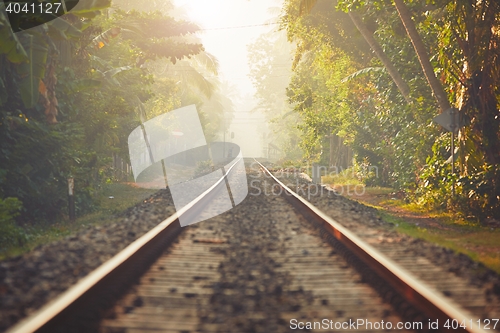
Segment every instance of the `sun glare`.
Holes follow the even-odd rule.
[[[206,29],[217,28],[224,24],[232,20],[230,14],[230,8],[233,1],[229,0],[177,0],[176,2],[181,6],[183,6],[188,14],[196,23],[200,25],[202,29]]]
[[[267,11],[274,1],[266,0],[175,0],[175,4],[181,8],[193,22],[199,25],[202,30],[198,35],[201,39],[206,51],[216,56],[219,61],[221,77],[226,79],[237,85],[242,93],[252,93],[254,88],[247,76],[249,72],[247,54],[247,45],[251,43],[263,33],[269,31],[269,26],[257,26],[267,22],[273,16]],[[245,26],[254,26],[250,28],[241,28]]]

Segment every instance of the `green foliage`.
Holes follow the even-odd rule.
[[[0,261],[5,258],[19,255],[25,252],[29,251],[38,246],[59,240],[69,235],[74,234],[90,225],[105,225],[120,222],[120,215],[127,209],[140,203],[156,192],[156,190],[139,188],[130,184],[122,183],[112,183],[108,184],[102,184],[99,191],[93,195],[93,199],[96,203],[97,209],[84,216],[78,217],[75,221],[61,220],[56,223],[51,222],[39,221],[29,226],[17,227],[13,237],[9,237],[6,244],[2,239],[3,233],[0,233]],[[16,239],[17,236],[18,241],[10,241]]]
[[[456,205],[459,210],[471,215],[484,218],[489,217],[500,219],[500,187],[497,185],[500,184],[500,167],[491,165],[486,167],[483,171],[477,172],[467,176],[461,177],[458,181],[457,185],[461,188],[461,195]]]
[[[426,166],[421,170],[417,184],[417,188],[414,194],[419,205],[434,209],[439,209],[443,210],[450,207],[452,180],[457,178],[451,174],[451,165],[445,157],[450,154],[449,144],[445,144],[449,139],[449,135],[442,135],[439,139],[433,146],[433,156],[428,158]]]
[[[428,158],[426,166],[421,170],[414,195],[417,203],[422,206],[434,209],[450,209],[468,216],[473,216],[477,218],[489,218],[487,217],[499,218],[500,206],[498,202],[500,191],[496,184],[500,183],[500,170],[498,167],[488,166],[464,176],[459,176],[457,172],[454,176],[451,172],[451,168],[450,159],[446,159],[450,154],[449,134],[440,137],[433,146],[433,155]],[[452,182],[456,183],[456,195],[452,197]]]
[[[438,9],[426,15],[426,27],[432,22],[437,22],[436,28],[439,34],[438,46],[436,50],[443,74],[442,79],[450,87],[450,91],[454,99],[460,101],[458,105],[465,114],[471,120],[464,134],[474,142],[474,151],[469,153],[476,159],[480,154],[484,163],[490,166],[497,166],[500,162],[500,119],[499,115],[500,103],[498,96],[500,64],[500,35],[499,31],[500,21],[500,2],[492,0],[473,2],[460,0],[446,2],[434,1]],[[444,15],[444,19],[436,20],[436,15]]]
[[[364,178],[369,176],[368,174],[364,174],[363,169],[356,165],[355,166],[348,168],[344,170],[337,170],[330,172],[326,175],[322,177],[322,183],[332,184],[339,185],[360,185],[364,184]],[[374,174],[370,174],[371,177]]]
[[[0,163],[5,169],[5,175],[0,182],[0,187],[3,196],[13,196],[21,199],[24,203],[25,210],[22,218],[52,219],[61,213],[61,207],[66,207],[67,197],[67,178],[74,169],[79,171],[81,169],[74,167],[80,159],[81,151],[72,149],[82,138],[79,126],[64,124],[53,126],[45,125],[44,118],[40,119],[33,117],[28,118],[25,114],[14,115],[7,113],[2,122],[3,132],[7,137],[1,146],[4,153],[0,158]],[[85,191],[79,188],[78,195],[84,195]]]
[[[154,96],[151,87],[155,79],[145,64],[153,60],[162,59],[171,63],[196,54],[202,50],[201,44],[188,42],[184,36],[198,30],[196,26],[188,22],[176,20],[158,12],[148,13],[115,11],[105,16],[99,16],[99,11],[110,5],[108,0],[87,1],[70,14],[34,29],[13,35],[4,14],[0,11],[0,172],[0,197],[16,197],[24,203],[22,213],[17,219],[25,224],[35,225],[43,220],[52,222],[64,217],[67,205],[67,178],[75,178],[75,196],[77,216],[96,210],[98,203],[95,199],[103,183],[111,179],[111,156],[116,153],[126,160],[128,156],[127,137],[139,123],[144,114],[138,114],[137,109]],[[171,92],[158,90],[156,100],[163,101],[163,112],[180,105],[179,94],[170,78]],[[17,229],[7,223],[9,232],[14,233]]]
[[[20,79],[19,85],[21,97],[25,107],[30,108],[34,107],[37,101],[38,101],[40,80],[44,77],[48,54],[49,50],[49,46],[43,35],[35,32],[23,35],[22,34],[20,41],[23,48],[27,54],[27,60],[16,67],[17,73],[19,75]]]
[[[13,63],[20,63],[24,62],[28,60],[28,56],[25,51],[18,39],[16,35],[12,31],[8,19],[5,15],[3,9],[3,1],[0,5],[0,54],[4,54],[7,60]]]
[[[192,33],[198,30],[197,26],[189,22],[183,21],[178,21],[159,12],[146,13],[133,10],[126,12],[117,9],[107,24],[111,27],[116,27],[120,28],[120,39],[125,42],[124,44],[133,50],[136,57],[135,65],[140,66],[149,61],[163,58],[167,58],[173,63],[185,57],[197,54],[203,50],[202,45],[197,43],[188,43],[182,39],[180,40],[171,37],[177,37]],[[115,48],[119,45],[114,44]]]
[[[19,212],[22,208],[22,202],[16,198],[12,197],[8,197],[4,199],[0,199],[0,250],[10,246],[20,245],[27,239],[22,229],[17,226],[15,222],[14,218],[19,215]]]
[[[462,109],[468,122],[460,134],[457,168],[462,176],[450,176],[450,163],[444,158],[450,154],[449,140],[444,140],[441,129],[431,121],[437,114],[438,108],[422,70],[409,37],[392,2],[373,0],[362,1],[352,0],[331,1],[321,0],[286,0],[283,7],[282,28],[286,28],[289,39],[298,44],[293,67],[295,74],[288,89],[289,100],[304,120],[301,130],[301,146],[310,160],[324,160],[329,144],[325,137],[332,133],[339,135],[355,151],[357,162],[378,167],[380,178],[369,180],[375,184],[403,188],[414,193],[414,197],[421,205],[451,209],[480,217],[498,216],[500,198],[498,194],[499,180],[500,123],[498,94],[500,59],[498,55],[500,18],[498,1],[447,1],[407,2],[420,37],[424,44],[434,71],[455,106]],[[364,41],[358,43],[360,35],[350,21],[347,12],[356,13],[410,88],[409,102],[404,100],[378,59],[374,57]],[[456,198],[450,197],[452,180],[458,181]],[[340,82],[336,76],[339,72],[344,74]]]

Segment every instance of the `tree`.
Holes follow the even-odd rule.
[[[218,73],[218,60],[212,55],[203,50],[188,57],[172,62],[167,59],[158,59],[148,64],[148,68],[157,81],[161,81],[160,86],[164,85],[169,80],[171,85],[174,81],[177,87],[173,89],[178,96],[173,97],[169,93],[167,99],[176,99],[175,106],[181,106],[191,104],[196,104],[201,116],[202,125],[208,138],[216,138],[223,127],[224,113],[231,113],[233,109],[232,102],[222,95],[223,85],[219,82]],[[174,7],[170,1],[151,1],[146,4],[124,0],[116,0],[115,4],[122,9],[148,13],[154,11],[159,11],[164,15],[173,17],[177,20],[184,21],[187,15],[179,9]],[[172,109],[165,108],[165,94],[159,91],[154,82],[152,88],[157,93],[149,101],[146,106],[148,114],[156,114],[160,111],[165,112]],[[176,37],[179,41],[192,44],[201,44],[200,38],[192,34]]]
[[[366,77],[375,89],[361,89],[372,97],[359,101],[358,119],[354,124],[362,125],[363,130],[356,131],[352,143],[359,154],[381,157],[393,175],[393,179],[411,189],[417,188],[416,194],[424,201],[430,198],[441,205],[448,200],[449,191],[439,189],[448,187],[454,175],[448,177],[450,164],[446,160],[451,151],[437,125],[429,126],[435,114],[435,99],[440,110],[445,111],[453,105],[460,108],[463,122],[459,137],[459,147],[462,175],[458,183],[461,196],[448,201],[452,207],[481,216],[498,216],[500,197],[500,122],[498,93],[500,60],[499,51],[499,1],[461,1],[437,0],[424,3],[394,0],[391,5],[387,2],[376,0],[353,1],[341,0],[337,7],[347,11],[364,36],[376,36],[376,40],[411,90],[411,104],[405,107],[398,106],[397,97],[392,93],[376,63],[367,61],[366,53],[347,50],[353,45],[336,36],[335,22],[340,22],[335,13],[327,10],[323,0],[287,0],[284,7],[284,20],[289,37],[298,39],[298,52],[303,55],[311,51],[318,52],[318,41],[341,49],[362,68],[342,80],[348,82]],[[317,86],[310,86],[311,93],[296,94],[296,102],[314,106]],[[377,58],[388,71],[388,67],[378,54]],[[314,124],[315,131],[321,129],[321,124]],[[299,74],[307,78],[308,73],[304,71]],[[365,57],[356,57],[357,53],[365,54]],[[348,100],[351,104],[354,98],[348,96]],[[399,81],[389,73],[394,82]],[[363,17],[355,17],[354,12]]]
[[[70,14],[32,29],[13,34],[9,23],[4,16],[4,9],[0,10],[0,83],[2,90],[0,101],[0,148],[2,152],[0,159],[0,198],[9,197],[18,198],[23,204],[23,213],[20,217],[24,219],[53,217],[61,211],[61,201],[66,202],[66,180],[72,160],[78,156],[78,152],[70,152],[69,146],[81,139],[81,131],[73,125],[65,124],[57,124],[57,115],[60,110],[60,106],[65,104],[64,98],[57,98],[57,82],[56,78],[58,59],[61,52],[61,45],[69,45],[77,42],[85,29],[86,17],[93,15],[109,5],[109,1],[94,0],[84,2]]]
[[[425,76],[431,88],[441,110],[443,112],[451,108],[447,95],[444,90],[443,87],[436,77],[426,49],[411,17],[411,14],[403,0],[393,0],[397,9],[402,22],[414,47]]]
[[[359,31],[387,70],[392,79],[407,102],[410,103],[410,90],[407,84],[402,77],[391,61],[384,52],[379,44],[364,24],[358,14],[352,11],[348,11],[349,16]]]
[[[188,22],[175,20],[156,12],[149,15],[132,11],[127,13],[118,10],[101,16],[96,15],[99,7],[79,7],[81,12],[75,11],[36,29],[25,31],[15,35],[9,32],[10,27],[0,11],[0,27],[2,43],[0,49],[0,79],[7,92],[2,98],[0,108],[0,147],[2,151],[0,158],[0,197],[16,197],[23,202],[24,210],[20,217],[24,220],[54,219],[64,211],[67,194],[66,178],[73,175],[77,184],[77,214],[93,208],[92,194],[102,182],[110,177],[108,173],[111,153],[125,153],[128,134],[141,122],[130,100],[136,100],[141,104],[153,96],[150,89],[153,79],[145,65],[157,59],[166,59],[173,63],[198,53],[203,49],[201,44],[187,42],[178,37],[193,33],[198,27]],[[108,2],[93,0],[84,3],[104,6]]]
[[[353,6],[347,6],[347,12],[351,20],[354,24],[365,40],[382,63],[384,65],[392,79],[407,102],[410,103],[410,90],[407,83],[405,82],[400,74],[374,37],[373,34],[366,26],[359,15],[354,11]],[[300,4],[301,14],[302,15],[309,13],[318,2],[318,0],[302,0]]]
[[[425,132],[419,122],[429,122],[432,117],[427,101],[427,90],[422,89],[421,80],[414,74],[418,72],[419,67],[408,51],[411,44],[399,39],[394,44],[392,40],[382,39],[384,49],[394,51],[389,55],[392,62],[399,65],[398,61],[402,61],[403,74],[410,74],[413,94],[413,103],[409,105],[401,98],[384,69],[373,55],[363,37],[359,35],[349,15],[336,9],[330,1],[319,1],[309,15],[301,14],[299,5],[301,0],[286,2],[282,20],[287,29],[288,36],[298,43],[295,69],[302,58],[311,58],[320,53],[330,54],[330,58],[326,58],[312,68],[304,61],[305,70],[295,70],[297,76],[304,77],[295,81],[306,83],[307,89],[296,90],[293,86],[295,77],[289,90],[295,90],[293,101],[297,108],[311,109],[315,104],[317,116],[310,118],[312,128],[303,136],[304,140],[315,140],[315,144],[307,147],[319,146],[328,147],[329,143],[319,137],[332,134],[337,134],[354,149],[359,163],[370,163],[384,170],[382,180],[386,185],[390,181],[397,181],[398,186],[414,181],[415,169],[425,163],[425,146],[428,150],[432,144],[432,136]],[[377,12],[367,18],[371,33],[377,29],[373,19],[381,15]],[[341,77],[334,79],[326,79],[331,72],[341,73]],[[348,63],[345,67],[333,68],[333,62],[339,62],[338,65]],[[324,119],[321,123],[314,123],[313,119]],[[315,97],[323,90],[322,99]],[[349,94],[337,93],[345,89]],[[393,14],[385,12],[383,18]],[[326,74],[319,77],[316,71]],[[317,154],[321,154],[321,149],[317,148]],[[401,54],[406,57],[400,60]],[[332,83],[325,86],[328,81]]]

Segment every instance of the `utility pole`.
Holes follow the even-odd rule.
[[[460,118],[460,112],[454,108],[450,108],[433,118],[434,121],[442,126],[447,130],[451,132],[451,164],[452,186],[452,196],[455,197],[455,182],[454,178],[455,170],[455,155],[454,153],[455,149],[454,142],[455,136],[455,132],[462,126]]]
[[[75,211],[75,206],[74,187],[74,178],[70,176],[67,180],[68,182],[68,201],[69,217],[70,221],[74,221],[76,216]]]

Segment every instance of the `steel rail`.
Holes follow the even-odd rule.
[[[139,276],[141,270],[145,270],[179,233],[181,229],[178,216],[198,215],[213,199],[222,190],[226,190],[225,180],[233,168],[242,158],[238,157],[217,182],[191,202],[129,245],[124,249],[80,280],[74,285],[31,315],[25,318],[7,330],[6,333],[57,332],[71,332],[60,325],[70,321],[83,309],[89,307],[98,307],[103,301],[103,293],[117,293],[116,289],[109,291],[118,284],[122,284],[121,288],[125,288]],[[110,304],[103,304],[101,310],[108,308]],[[117,295],[110,296],[114,300]]]
[[[437,295],[437,293],[419,281],[410,273],[398,265],[393,261],[365,242],[359,237],[314,206],[285,185],[270,172],[266,167],[256,160],[263,172],[271,177],[282,189],[280,192],[298,211],[310,220],[314,220],[320,224],[327,232],[346,247],[367,266],[379,276],[387,282],[405,299],[411,304],[431,318],[441,320],[456,320],[460,323],[464,321],[468,324],[474,316],[453,302]],[[475,326],[467,327],[463,331],[474,333],[484,333],[487,331]]]

